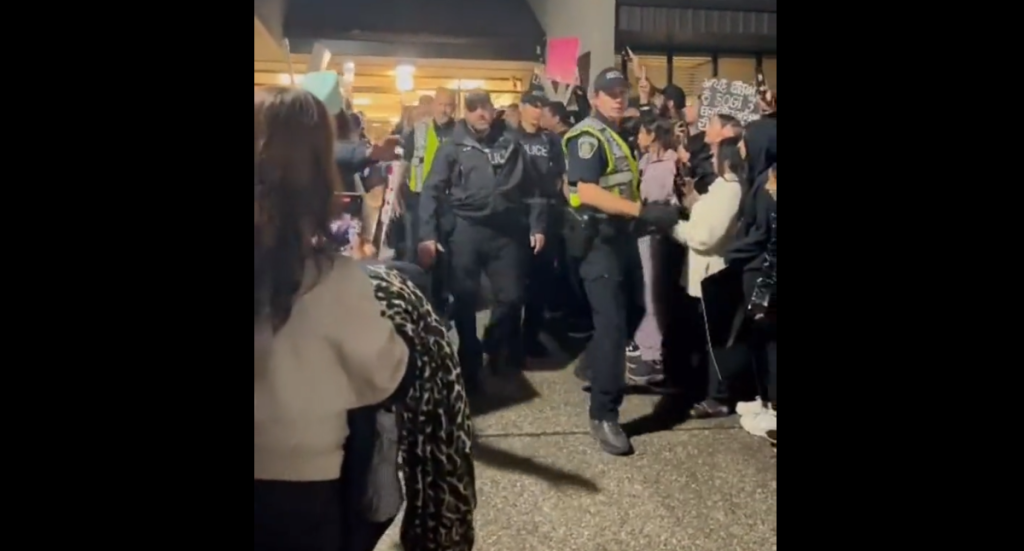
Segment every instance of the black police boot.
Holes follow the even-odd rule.
[[[634,449],[628,436],[624,431],[618,422],[607,422],[591,420],[591,434],[598,442],[604,452],[614,456],[627,456],[634,453]]]

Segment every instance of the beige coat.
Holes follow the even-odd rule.
[[[307,270],[307,286],[312,289],[298,298],[289,321],[276,335],[271,335],[268,323],[254,329],[254,479],[297,482],[329,481],[340,478],[344,444],[348,435],[347,414],[350,410],[383,402],[396,391],[406,371],[409,351],[388,320],[382,316],[382,309],[374,295],[371,282],[354,260],[339,257],[317,283],[314,270]]]
[[[733,243],[737,229],[737,222],[744,190],[736,177],[720,178],[710,186],[709,192],[694,205],[689,221],[679,223],[672,234],[674,238],[689,249],[686,285],[691,296],[702,299],[702,283],[704,279],[725,269],[724,253]]]

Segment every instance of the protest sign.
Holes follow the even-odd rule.
[[[718,114],[726,114],[735,117],[744,125],[752,121],[760,119],[758,100],[758,89],[754,84],[738,81],[712,78],[705,80],[701,97],[702,103],[699,115],[699,129],[703,131],[707,128],[711,118]]]
[[[548,40],[546,62],[546,77],[552,81],[570,85],[576,81],[578,68],[578,60],[580,49],[580,38],[556,38]]]

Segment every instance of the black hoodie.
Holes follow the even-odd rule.
[[[777,122],[773,119],[762,119],[749,124],[745,135],[748,164],[748,176],[752,183],[741,204],[739,229],[737,239],[726,255],[726,262],[730,265],[744,268],[748,272],[761,272],[770,239],[772,214],[776,212],[777,204],[766,189],[770,174],[770,170],[777,162]]]
[[[773,118],[763,118],[757,121],[752,122],[746,127],[744,139],[747,151],[748,173],[748,178],[751,185],[769,171],[769,169],[777,162],[777,121]]]

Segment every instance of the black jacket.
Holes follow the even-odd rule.
[[[777,204],[766,188],[770,175],[766,173],[756,180],[753,187],[745,196],[742,202],[736,240],[726,253],[725,260],[731,266],[750,272],[761,272],[763,258],[769,245],[772,217],[777,211]]]
[[[438,241],[440,230],[439,223],[442,207],[448,208],[456,217],[479,222],[492,222],[504,215],[512,217],[531,199],[540,198],[540,192],[525,176],[525,153],[516,132],[507,128],[503,123],[496,124],[487,136],[479,138],[468,127],[463,120],[456,125],[452,139],[441,146],[424,184],[420,200],[420,238],[422,242]],[[530,202],[530,229],[535,233],[543,234],[546,224],[544,206],[541,202]]]
[[[744,138],[747,150],[748,176],[751,185],[741,204],[740,221],[736,240],[726,255],[726,261],[731,265],[744,268],[747,272],[759,272],[762,268],[762,259],[769,244],[772,215],[776,212],[776,202],[770,195],[766,189],[772,167],[777,161],[777,122],[773,119],[763,119],[749,124]]]
[[[777,282],[777,212],[772,212],[770,222],[769,241],[762,268],[761,276],[756,282],[751,301],[751,310],[756,314],[766,314],[775,309],[778,291]]]
[[[565,158],[560,139],[557,135],[546,131],[541,131],[531,134],[520,128],[518,132],[518,138],[524,149],[526,177],[530,179],[530,184],[536,188],[543,198],[552,199],[561,194],[561,179],[565,172]]]

